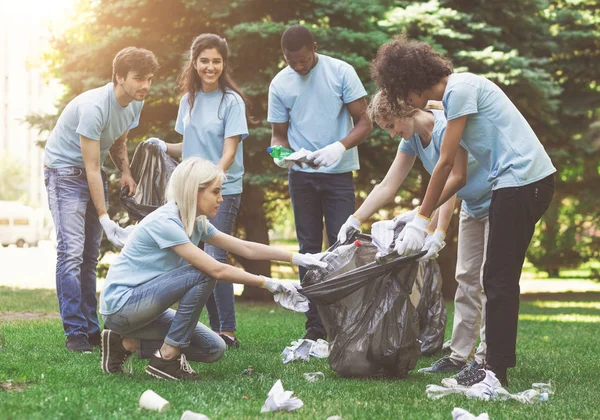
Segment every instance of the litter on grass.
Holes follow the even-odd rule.
[[[273,386],[269,392],[266,400],[261,410],[262,413],[277,411],[292,411],[302,407],[303,403],[298,397],[292,397],[294,391],[285,391],[280,378]]]
[[[464,409],[457,407],[455,407],[452,412],[452,414],[453,420],[490,420],[488,414],[486,413],[482,413],[477,416],[476,416]]]
[[[303,374],[304,378],[310,383],[318,381],[325,378],[325,377],[324,373],[320,372],[309,372]]]
[[[481,382],[469,387],[463,387],[459,386],[451,387],[447,387],[431,384],[426,386],[426,394],[429,399],[438,399],[453,394],[461,394],[471,398],[487,401],[492,400],[507,400],[512,399],[527,404],[533,404],[548,401],[550,395],[555,394],[551,383],[536,383],[532,384],[532,388],[522,392],[511,394],[501,386],[500,382],[492,371],[486,370],[486,378]]]
[[[300,339],[296,341],[292,341],[291,345],[285,348],[281,354],[284,365],[294,360],[308,361],[311,356],[318,358],[327,358],[329,355],[329,348],[327,340],[318,339],[316,342],[308,339]]]
[[[199,413],[193,412],[189,410],[186,410],[182,415],[180,419],[181,420],[211,420],[206,415]]]

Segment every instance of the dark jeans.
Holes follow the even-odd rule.
[[[236,322],[233,283],[222,281],[217,281],[213,292],[209,298],[206,304],[210,325],[213,331],[219,332],[224,331],[232,332],[236,330]],[[209,219],[210,223],[221,232],[231,235],[240,206],[241,198],[241,194],[223,195],[223,200],[215,217]],[[204,244],[204,251],[218,261],[222,263],[227,263],[227,251],[215,247],[208,244]]]
[[[96,272],[103,230],[91,197],[85,171],[80,167],[46,168],[44,170],[44,179],[50,208],[55,226],[57,242],[56,287],[60,312],[64,330],[67,336],[81,335],[86,336],[98,333],[100,328],[97,313],[96,280]],[[107,175],[102,171],[105,199],[108,207]]]
[[[502,370],[516,365],[516,345],[520,289],[519,282],[526,252],[533,235],[536,224],[549,206],[554,193],[554,174],[527,186],[499,189],[493,192],[489,213],[489,234],[486,261],[484,266],[483,283],[487,297],[486,312],[486,329],[487,351],[486,362],[493,367]]]
[[[323,237],[323,218],[327,233],[328,244],[331,245],[336,242],[339,230],[350,215],[354,212],[355,206],[354,184],[351,172],[337,174],[307,173],[290,170],[289,175],[289,189],[294,213],[297,237],[301,253],[318,253],[322,251]],[[326,334],[315,304],[309,301],[309,309],[307,313],[306,330],[321,334]],[[299,267],[300,281],[307,272],[307,268]]]

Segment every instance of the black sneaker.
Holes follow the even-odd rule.
[[[470,377],[475,371],[483,369],[484,367],[483,363],[478,363],[474,360],[469,363],[463,367],[463,369],[451,378],[446,378],[441,381],[442,385],[448,388],[452,388],[457,386],[458,382],[463,380],[463,377]]]
[[[455,361],[451,359],[447,354],[440,359],[431,365],[430,367],[419,369],[418,372],[423,373],[438,373],[459,372],[465,365],[464,363]]]
[[[122,344],[122,337],[113,331],[104,329],[101,334],[101,367],[104,373],[118,373],[126,371],[131,374],[132,369],[129,363],[127,369],[123,369],[124,364],[130,359],[132,353],[124,348]]]
[[[327,338],[326,334],[316,332],[312,330],[308,330],[302,339],[315,341],[315,342],[320,339],[327,341]]]
[[[151,357],[149,364],[145,369],[147,373],[159,379],[176,380],[187,380],[196,381],[201,379],[199,375],[193,370],[187,361],[186,357],[183,353],[177,358],[166,360],[161,357],[159,350],[157,350]]]
[[[73,335],[72,336],[68,336],[65,343],[65,347],[69,350],[76,352],[85,353],[92,353],[93,350],[88,341],[85,335]]]
[[[220,337],[224,340],[226,344],[228,349],[234,348],[236,349],[240,347],[240,343],[237,339],[236,337],[232,337],[226,334],[220,334]]]
[[[88,340],[89,344],[93,347],[100,347],[101,345],[101,333],[99,332],[89,335],[88,336]]]

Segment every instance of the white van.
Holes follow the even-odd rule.
[[[37,246],[38,242],[48,238],[48,233],[44,223],[44,214],[42,210],[23,205],[17,202],[5,201],[0,201],[0,242],[3,247],[15,243],[17,247],[22,247],[26,244],[33,246]]]

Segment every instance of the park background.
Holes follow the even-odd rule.
[[[48,87],[29,93],[28,99],[47,104],[28,108],[20,125],[28,124],[27,135],[7,139],[11,83],[3,77],[3,114],[0,147],[0,200],[18,201],[43,207],[45,201],[32,193],[44,194],[41,176],[41,148],[62,109],[76,95],[110,81],[112,59],[118,50],[131,45],[153,50],[161,65],[144,106],[139,126],[130,132],[129,145],[130,158],[137,143],[152,135],[177,143],[181,138],[173,129],[180,97],[175,81],[188,57],[190,42],[199,33],[214,32],[228,39],[232,76],[253,102],[253,113],[259,120],[244,143],[244,192],[235,235],[249,240],[297,248],[285,172],[274,165],[265,151],[270,141],[270,125],[266,121],[267,94],[270,81],[285,65],[279,43],[282,31],[291,24],[301,23],[312,29],[321,53],[336,57],[353,65],[371,96],[375,88],[369,77],[369,65],[379,46],[400,33],[425,41],[452,59],[456,71],[467,71],[486,76],[501,87],[528,120],[558,168],[554,200],[538,226],[528,253],[524,278],[529,289],[548,301],[540,307],[556,309],[558,296],[543,292],[576,290],[583,293],[566,295],[576,301],[563,307],[581,308],[591,326],[600,321],[597,295],[584,292],[600,290],[600,194],[600,3],[596,0],[450,0],[412,1],[372,0],[165,0],[58,1],[24,0],[18,3],[2,0],[2,52],[24,49],[29,29],[51,28],[41,36],[44,46],[27,58],[26,77],[45,81]],[[29,287],[27,273],[30,268],[44,269],[47,278],[53,278],[53,248],[47,246],[40,249],[0,248],[1,265],[15,268],[1,276],[3,298],[28,301],[28,293],[15,290]],[[359,147],[361,169],[354,174],[358,207],[375,184],[383,178],[396,152],[398,142],[377,127],[369,139]],[[389,218],[415,206],[425,191],[429,177],[419,161],[395,199],[362,227],[367,232],[369,223]],[[455,286],[454,278],[457,220],[455,216],[439,261],[443,272],[445,297],[451,299]],[[288,266],[233,258],[233,262],[251,272],[283,278],[294,278],[297,274]],[[107,169],[111,176],[109,215],[123,225],[130,222],[118,203],[118,173],[107,159]],[[48,300],[21,306],[0,305],[1,313],[56,313],[57,307],[51,296],[40,292]],[[38,158],[35,162],[21,162],[10,154],[10,142],[17,142]],[[104,274],[115,250],[105,238],[100,275]],[[254,301],[266,298],[259,289],[247,288],[242,297]],[[52,11],[53,21],[31,19],[39,10]],[[22,20],[9,21],[13,10]],[[12,377],[0,368],[2,381]],[[239,311],[253,310],[253,302]],[[9,71],[5,61],[1,71]],[[584,322],[575,314],[574,322]]]

